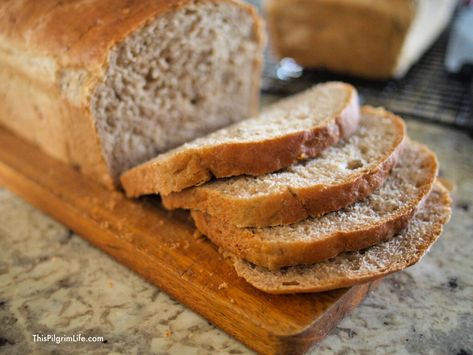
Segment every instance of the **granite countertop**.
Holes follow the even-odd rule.
[[[96,354],[134,353],[183,354],[248,354],[249,350],[217,328],[84,241],[66,228],[27,204],[7,190],[0,188],[0,352],[15,354],[85,352]],[[403,272],[389,276],[367,297],[363,303],[340,323],[329,336],[312,350],[313,354],[325,354],[378,353],[473,354],[473,140],[464,133],[447,128],[408,120],[408,131],[411,136],[427,144],[437,152],[441,165],[441,175],[454,183],[454,214],[442,237],[421,263]],[[104,340],[96,343],[33,343],[33,334],[101,336]]]

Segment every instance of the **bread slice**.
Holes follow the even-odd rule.
[[[440,183],[436,183],[425,203],[416,213],[406,229],[395,237],[364,250],[344,253],[326,261],[310,265],[294,266],[277,271],[273,271],[260,267],[255,266],[242,260],[236,260],[234,264],[237,273],[255,287],[265,292],[276,293],[319,292],[346,287],[373,280],[394,272],[402,270],[420,261],[440,235],[444,224],[448,222],[451,212],[451,200],[448,192]]]
[[[362,107],[360,126],[353,135],[336,145],[325,150],[317,157],[302,163],[296,163],[285,170],[258,177],[242,176],[212,182],[162,197],[163,205],[168,209],[178,208],[197,209],[228,223],[241,227],[265,227],[298,222],[310,216],[317,217],[332,211],[336,211],[369,195],[385,181],[396,161],[405,135],[405,127],[402,119],[382,109]]]
[[[319,218],[309,218],[301,222],[289,225],[263,228],[239,228],[202,212],[192,211],[192,215],[198,229],[220,247],[252,263],[272,269],[299,264],[309,264],[327,259],[345,251],[363,249],[391,237],[404,228],[412,217],[417,207],[430,192],[437,173],[437,161],[435,155],[423,145],[406,140],[399,161],[386,181],[379,189],[362,201],[353,204],[344,209],[327,214]]]
[[[164,195],[206,182],[214,176],[218,178],[247,174],[256,176],[279,170],[288,166],[297,160],[315,156],[328,147],[338,142],[341,138],[348,137],[356,130],[359,119],[359,108],[357,92],[351,85],[337,82],[332,82],[318,85],[307,91],[277,103],[255,118],[249,119],[190,142],[159,156],[124,173],[120,179],[128,196],[133,197],[145,194],[158,193]]]

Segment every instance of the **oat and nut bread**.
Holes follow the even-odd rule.
[[[238,274],[255,287],[265,292],[278,294],[283,293],[310,292],[318,292],[347,287],[357,284],[370,281],[404,269],[420,261],[441,234],[444,225],[448,222],[451,212],[451,201],[448,191],[440,183],[436,183],[431,193],[404,230],[396,236],[379,244],[363,250],[344,253],[325,261],[310,265],[302,265],[289,267],[278,271],[271,271],[262,267],[255,266],[243,260],[235,260],[234,265]]]
[[[437,162],[435,154],[423,145],[406,140],[398,163],[393,169],[391,174],[380,188],[365,199],[338,211],[332,212],[318,218],[309,218],[295,224],[262,228],[239,228],[202,212],[192,211],[192,216],[198,229],[218,246],[234,254],[238,257],[273,270],[287,266],[302,264],[309,264],[333,257],[342,252],[366,248],[389,238],[404,228],[412,217],[416,209],[429,193],[434,183],[437,172]]]
[[[263,227],[294,223],[305,219],[310,216],[317,217],[342,208],[366,197],[379,187],[388,176],[398,157],[405,134],[405,127],[402,119],[384,110],[366,106],[362,108],[359,128],[354,134],[335,145],[328,148],[315,158],[294,164],[284,170],[257,177],[242,176],[214,181],[162,197],[163,204],[167,209],[184,208],[201,211],[217,218],[221,221],[240,227]]]
[[[271,45],[277,57],[282,58],[287,57],[294,58],[301,66],[313,68],[324,68],[334,71],[371,78],[382,79],[394,77],[402,77],[430,46],[447,25],[458,0],[391,0],[387,1],[363,0],[265,0],[265,4]]]
[[[68,1],[46,0],[39,1],[3,0],[0,4],[0,124],[38,146],[52,156],[77,167],[84,173],[110,187],[117,183],[121,172],[185,142],[255,114],[258,110],[259,80],[264,39],[261,22],[254,9],[240,1],[228,0],[80,0]]]
[[[175,149],[160,155],[154,159],[129,170],[121,176],[121,182],[128,196],[135,197],[140,195],[158,193],[162,195],[180,191],[185,188],[202,184],[214,177],[221,178],[245,174],[257,176],[282,169],[299,160],[315,156],[333,144],[355,132],[359,121],[359,107],[357,91],[351,85],[338,82],[331,82],[318,85],[309,90],[278,102],[256,117],[248,119],[185,144]]]

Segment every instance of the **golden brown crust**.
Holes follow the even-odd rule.
[[[272,48],[278,58],[289,57],[293,58],[304,67],[323,67],[335,71],[378,79],[385,79],[394,76],[403,44],[415,15],[416,3],[412,0],[372,1],[344,0],[325,0],[317,1],[299,0],[295,2],[291,0],[265,0],[268,25]],[[292,11],[287,11],[290,6]],[[298,31],[293,30],[300,27]],[[287,29],[292,28],[292,32]]]
[[[164,13],[178,9],[192,0],[101,0],[93,1],[83,0],[69,1],[49,0],[39,1],[17,0],[0,1],[0,65],[3,69],[0,75],[14,79],[15,85],[0,85],[0,123],[21,136],[35,143],[51,155],[73,165],[110,187],[115,185],[106,162],[89,104],[90,97],[106,72],[110,50],[132,33]],[[253,8],[235,0],[209,0],[235,3],[254,18],[254,38],[262,47],[264,43],[261,21]],[[80,74],[82,79],[73,81],[78,90],[72,94],[61,89],[61,80],[72,73]],[[256,109],[258,101],[259,75],[255,75],[252,107]],[[32,100],[18,100],[15,96],[18,91],[19,96],[33,94]],[[258,72],[261,66],[261,59],[256,59],[254,71]],[[32,128],[29,132],[25,132],[25,126]],[[11,123],[11,117],[15,117],[16,123]]]
[[[333,280],[321,282],[319,284],[305,285],[289,285],[282,287],[267,288],[260,285],[253,284],[253,286],[264,292],[274,294],[301,293],[305,293],[322,292],[335,289],[349,287],[359,284],[376,280],[392,273],[400,271],[420,261],[440,236],[443,230],[443,226],[449,221],[451,213],[451,205],[452,201],[446,188],[441,183],[437,183],[434,189],[435,195],[434,199],[437,206],[447,210],[439,216],[433,221],[433,225],[431,229],[426,231],[425,242],[417,248],[416,252],[409,256],[401,262],[392,262],[387,268],[371,272],[367,274],[341,278],[334,276]],[[239,276],[244,278],[251,283],[246,274],[245,267],[242,267],[242,261],[237,258],[233,257],[234,266]]]
[[[140,165],[125,172],[121,177],[121,182],[128,196],[133,197],[146,194],[158,194],[167,195],[173,192],[181,191],[185,188],[199,185],[210,180],[212,176],[220,178],[245,174],[256,176],[279,170],[288,166],[300,159],[314,156],[341,139],[350,135],[356,130],[359,120],[359,110],[358,97],[354,88],[346,85],[349,94],[344,109],[323,125],[319,125],[308,130],[303,130],[263,141],[239,143],[226,143],[203,148],[189,149],[180,152],[162,162],[153,160]]]
[[[141,27],[150,20],[168,11],[177,9],[190,1],[186,0],[149,0],[137,1],[129,0],[71,1],[49,0],[38,1],[20,0],[6,0],[0,4],[0,35],[19,46],[23,46],[25,51],[46,55],[55,59],[61,66],[82,68],[92,71],[100,70],[106,62],[110,48],[122,40],[133,31]]]
[[[413,203],[397,210],[396,214],[376,224],[368,225],[364,228],[346,232],[336,232],[320,240],[309,239],[287,243],[270,241],[263,238],[254,238],[254,228],[239,228],[209,215],[198,211],[192,211],[192,216],[198,229],[217,245],[243,259],[251,262],[256,265],[262,266],[274,270],[282,267],[301,264],[309,264],[328,259],[345,251],[362,249],[378,243],[391,237],[405,227],[415,212],[418,205],[422,203],[431,190],[435,180],[438,165],[436,155],[429,151],[424,163],[429,168],[430,174],[423,185],[419,186],[417,198]]]
[[[386,111],[365,106],[361,109],[362,114],[382,115],[390,118],[396,128],[397,133],[396,140],[383,158],[379,160],[380,164],[341,183],[330,185],[317,185],[303,188],[293,187],[267,195],[259,195],[250,198],[236,199],[215,190],[206,188],[205,186],[188,189],[162,197],[162,201],[165,207],[169,209],[182,208],[199,210],[217,218],[222,221],[240,227],[263,227],[294,223],[303,220],[310,216],[317,217],[330,212],[338,210],[369,195],[385,181],[398,158],[405,133],[405,127],[402,119]]]

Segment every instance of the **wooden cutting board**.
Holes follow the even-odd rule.
[[[70,228],[87,240],[178,300],[256,351],[267,354],[301,354],[324,337],[341,319],[348,312],[361,302],[373,284],[365,284],[346,289],[316,294],[282,295],[268,295],[257,290],[238,277],[231,265],[224,261],[211,243],[203,238],[197,238],[194,227],[187,213],[165,212],[157,201],[151,199],[136,201],[129,200],[120,192],[112,192],[83,176],[71,167],[48,156],[35,147],[0,128],[0,183]]]

